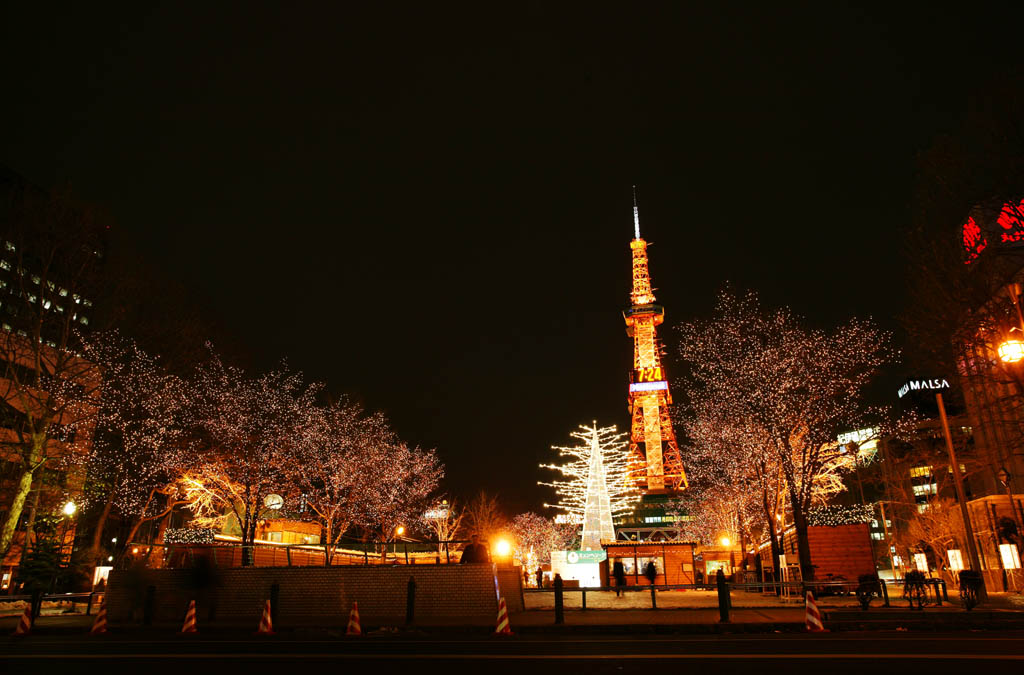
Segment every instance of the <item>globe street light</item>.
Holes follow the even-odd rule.
[[[72,516],[76,513],[77,508],[76,504],[72,501],[68,501],[63,507],[63,513],[67,516]]]

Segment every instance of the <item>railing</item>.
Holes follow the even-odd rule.
[[[93,606],[101,602],[105,593],[104,591],[93,591],[89,592],[45,594],[39,597],[41,602],[56,602],[61,603],[70,602],[72,611],[74,606],[80,602],[86,603],[86,615],[90,615]],[[0,600],[6,603],[22,601],[32,603],[32,595],[23,594],[21,595],[8,595],[0,596]]]
[[[117,568],[124,569],[139,565],[152,568],[182,569],[205,565],[218,568],[252,567],[292,567],[366,565],[431,565],[459,563],[461,558],[460,546],[469,542],[462,540],[428,542],[348,542],[331,548],[329,557],[323,545],[309,544],[281,544],[265,542],[244,545],[238,542],[219,541],[205,544],[189,544],[183,543],[161,544],[131,543],[126,548],[126,552],[117,563]]]
[[[629,593],[649,592],[651,597],[651,609],[658,610],[656,592],[664,590],[718,590],[718,608],[723,621],[727,621],[732,607],[731,594],[732,590],[787,596],[799,596],[802,600],[810,590],[816,598],[822,595],[856,593],[860,583],[847,581],[793,581],[789,582],[733,583],[716,579],[715,584],[677,584],[574,587],[565,586],[559,578],[549,588],[524,588],[524,594],[554,593],[555,623],[564,623],[564,594],[569,593],[581,593],[581,610],[587,610],[587,592],[613,591]],[[876,588],[885,607],[891,606],[886,582],[880,578],[877,585],[866,586],[867,592],[874,593]],[[937,605],[941,605],[943,599],[938,593],[939,585],[935,584]]]

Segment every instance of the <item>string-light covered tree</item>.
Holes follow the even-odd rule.
[[[560,501],[556,504],[544,506],[560,509],[571,517],[579,518],[583,524],[582,547],[586,549],[598,549],[602,539],[615,539],[613,517],[628,511],[638,498],[638,493],[628,477],[627,433],[618,433],[615,426],[599,427],[595,421],[592,427],[582,425],[569,435],[581,442],[574,446],[552,446],[567,462],[559,465],[549,464],[540,467],[558,471],[564,479],[538,483],[554,488]]]
[[[765,456],[765,466],[777,466],[782,476],[787,504],[797,536],[802,578],[813,579],[807,534],[807,513],[816,500],[843,487],[838,475],[852,464],[851,453],[835,441],[838,431],[877,426],[887,411],[870,408],[863,403],[864,388],[883,365],[892,361],[897,354],[890,346],[890,336],[869,321],[854,319],[832,332],[807,327],[789,310],[765,311],[754,292],[739,297],[727,291],[720,294],[713,319],[682,324],[679,354],[690,368],[689,398],[698,405],[717,406],[724,416],[760,442],[747,449]]]
[[[94,530],[91,553],[95,559],[99,554],[104,526],[113,509],[131,526],[123,544],[132,542],[140,526],[148,521],[163,521],[183,500],[178,497],[176,482],[189,463],[191,440],[184,423],[184,413],[191,398],[185,381],[164,371],[158,359],[143,351],[135,342],[111,331],[90,334],[83,340],[83,353],[86,359],[101,367],[103,375],[94,440],[88,467],[90,484],[96,487],[102,505]]]
[[[399,528],[409,529],[421,524],[423,514],[444,473],[444,469],[433,450],[425,450],[397,442],[390,444],[375,444],[368,447],[369,452],[367,460],[363,465],[364,472],[361,477],[367,486],[366,498],[360,504],[360,525],[381,544],[381,563],[386,562],[387,544],[401,535]]]
[[[192,411],[194,431],[201,445],[201,454],[195,466],[182,477],[180,486],[199,525],[224,524],[226,516],[234,516],[241,531],[244,565],[253,563],[252,548],[258,521],[267,515],[267,497],[283,487],[282,470],[290,448],[298,442],[307,411],[315,406],[320,385],[305,386],[301,374],[292,372],[285,366],[257,376],[250,376],[241,369],[225,365],[217,354],[211,351],[211,358],[197,369]]]
[[[339,540],[353,524],[358,524],[365,504],[373,501],[372,491],[377,487],[365,479],[375,470],[374,464],[384,461],[382,456],[398,441],[381,413],[367,415],[361,406],[345,399],[323,407],[311,407],[295,412],[302,417],[295,443],[288,447],[286,460],[282,464],[282,472],[296,499],[301,498],[316,517],[323,530],[322,544],[325,550],[325,565],[330,565]]]
[[[509,526],[509,533],[513,539],[514,555],[516,559],[520,560],[524,567],[532,572],[537,565],[549,563],[551,551],[567,550],[575,541],[577,534],[575,525],[564,523],[557,523],[553,520],[532,512],[527,512],[514,517]]]

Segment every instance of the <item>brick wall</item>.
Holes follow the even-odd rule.
[[[497,569],[497,577],[501,595],[505,598],[508,612],[519,612],[525,609],[522,586],[523,581],[522,574],[522,567],[517,566],[515,567],[505,567]]]
[[[155,587],[153,624],[180,624],[190,600],[197,600],[197,619],[200,629],[205,622],[221,626],[256,626],[273,583],[280,585],[276,627],[315,626],[345,628],[353,601],[358,602],[363,627],[405,624],[407,582],[411,575],[416,581],[415,621],[421,625],[494,625],[497,609],[495,570],[491,564],[401,567],[259,568],[215,570],[213,578],[202,590],[195,590],[196,570],[111,571],[107,595],[109,619],[112,624],[141,622],[147,586]]]

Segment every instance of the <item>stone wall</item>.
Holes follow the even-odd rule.
[[[497,611],[496,574],[492,564],[424,566],[375,566],[255,568],[233,569],[112,571],[109,578],[107,598],[109,620],[113,625],[144,621],[147,592],[152,596],[152,624],[180,624],[190,600],[197,601],[197,621],[201,629],[204,624],[223,626],[256,626],[273,584],[280,586],[274,628],[309,626],[345,628],[353,602],[357,602],[364,629],[382,625],[397,626],[405,623],[407,584],[411,575],[416,581],[415,624],[422,625],[494,626]]]

